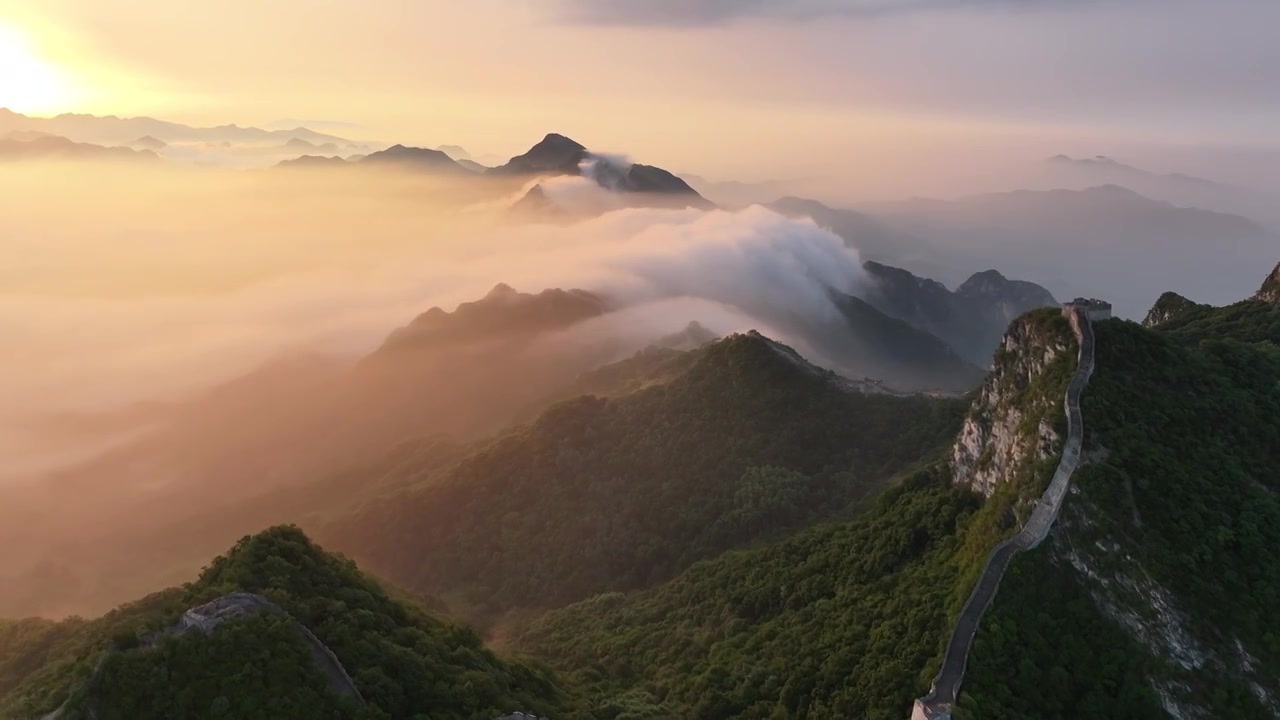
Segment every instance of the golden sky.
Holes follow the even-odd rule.
[[[824,172],[854,157],[867,166],[967,148],[976,156],[1001,143],[1043,143],[1063,151],[1091,149],[1110,141],[1273,142],[1280,122],[1280,47],[1269,34],[1280,21],[1280,4],[1270,0],[1099,0],[1087,3],[1047,0],[1030,5],[1009,0],[739,0],[244,0],[0,0],[0,105],[35,114],[66,112],[154,116],[195,124],[266,124],[289,117],[315,126],[334,120],[357,125],[333,131],[349,137],[432,145],[458,143],[475,152],[511,155],[550,131],[565,133],[601,150],[624,150],[649,163],[748,176],[765,166],[776,172]]]

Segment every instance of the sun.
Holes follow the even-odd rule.
[[[74,93],[64,74],[55,66],[40,58],[27,38],[16,29],[0,24],[0,107],[6,107],[16,112],[40,114],[62,112],[70,109],[74,102]]]

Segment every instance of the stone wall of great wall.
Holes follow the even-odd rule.
[[[1080,398],[1094,370],[1094,338],[1091,317],[1109,317],[1086,305],[1070,304],[1063,308],[1079,344],[1077,368],[1070,381],[1065,395],[1064,408],[1068,422],[1067,434],[1059,464],[1050,483],[1026,523],[1017,534],[998,544],[990,554],[983,571],[958,617],[944,655],[942,665],[928,694],[914,702],[911,720],[949,720],[963,680],[969,654],[981,620],[994,599],[1003,575],[1014,557],[1020,552],[1038,546],[1047,536],[1060,511],[1070,485],[1070,477],[1078,466],[1083,443],[1084,426],[1080,406]]]

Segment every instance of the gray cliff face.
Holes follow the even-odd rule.
[[[1279,262],[1270,274],[1254,297],[1254,299],[1264,302],[1276,304],[1280,304],[1280,264]]]
[[[1054,456],[1062,441],[1055,427],[1061,392],[1037,392],[1041,379],[1051,364],[1071,351],[1075,344],[1069,332],[1049,323],[1039,323],[1025,315],[1010,325],[996,354],[995,366],[976,397],[952,450],[950,461],[954,483],[966,485],[988,497],[1003,480],[1015,477],[1035,462]]]
[[[1072,304],[1063,309],[1076,341],[1077,361],[1066,386],[1062,409],[1066,418],[1066,437],[1059,462],[1045,491],[1035,503],[1032,513],[1018,533],[999,543],[988,556],[986,565],[956,621],[940,668],[927,695],[915,702],[911,720],[949,720],[963,680],[974,638],[982,618],[994,599],[1002,578],[1013,558],[1022,551],[1037,547],[1047,536],[1062,507],[1071,486],[1070,481],[1081,459],[1084,431],[1080,400],[1094,368],[1094,336],[1087,305]],[[1022,321],[1020,329],[1030,329],[1025,334],[1029,339],[1041,334],[1054,335],[1053,324],[1039,325],[1043,333],[1035,332],[1036,325]],[[1028,398],[1027,387],[1017,393],[1023,399]],[[1057,383],[1043,382],[1038,384],[1056,389]],[[1033,352],[1039,348],[1033,343],[1027,346]],[[1033,393],[1029,398],[1034,402],[1039,398]]]

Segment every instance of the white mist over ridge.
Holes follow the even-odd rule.
[[[0,188],[9,190],[0,227],[25,253],[0,292],[0,324],[8,333],[0,358],[8,371],[0,379],[0,449],[17,462],[32,443],[13,429],[50,414],[105,411],[142,402],[173,400],[239,375],[281,353],[319,352],[355,358],[376,348],[391,331],[434,305],[446,308],[480,297],[500,281],[529,293],[552,287],[589,289],[602,295],[618,313],[616,325],[643,342],[699,319],[718,333],[781,327],[792,317],[827,317],[834,311],[828,292],[855,293],[864,279],[857,253],[810,221],[789,219],[759,207],[737,212],[686,210],[622,209],[570,226],[513,226],[485,213],[461,213],[450,195],[433,204],[418,180],[373,181],[364,175],[298,179],[282,175],[180,174],[99,168],[68,184],[65,173],[0,174]],[[596,185],[584,178],[565,178],[565,185]]]

